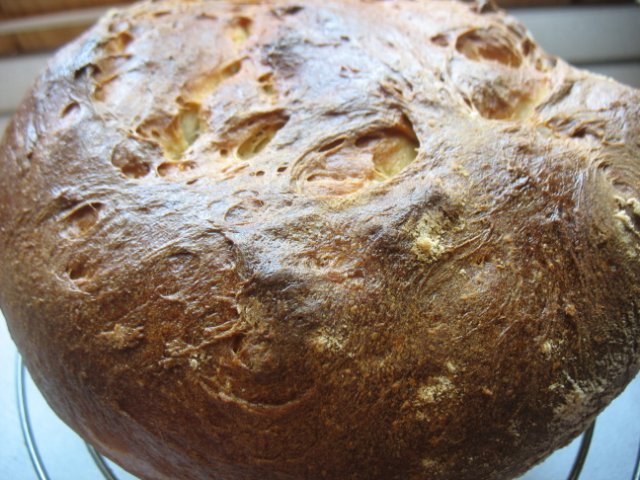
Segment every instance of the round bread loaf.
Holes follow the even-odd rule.
[[[12,334],[37,385],[59,416],[104,454],[143,479],[317,479],[505,479],[519,474],[579,434],[638,371],[640,330],[640,92],[578,69],[543,53],[520,24],[488,5],[418,1],[266,0],[262,2],[158,1],[111,13],[52,59],[13,119],[0,149],[0,301]]]

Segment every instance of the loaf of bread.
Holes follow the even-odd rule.
[[[12,335],[37,385],[59,416],[102,453],[143,479],[297,480],[302,479],[492,480],[515,477],[579,434],[640,369],[640,92],[607,78],[579,70],[542,52],[522,25],[489,4],[399,0],[269,0],[249,2],[165,0],[114,11],[52,59],[18,110],[0,146],[0,302]]]

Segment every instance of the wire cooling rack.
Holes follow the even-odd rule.
[[[38,480],[54,480],[48,473],[39,450],[30,416],[27,398],[26,378],[28,374],[20,356],[17,354],[15,377],[17,400],[20,424],[23,437],[31,462]],[[595,425],[595,420],[587,430],[583,433],[577,453],[568,476],[566,480],[579,480],[591,446]],[[106,480],[119,480],[118,476],[113,471],[103,456],[92,446],[85,442],[89,454],[102,476]],[[640,480],[640,446],[636,456],[631,480]]]

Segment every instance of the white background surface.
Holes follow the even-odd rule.
[[[569,8],[519,10],[515,12],[532,31],[545,50],[591,69],[612,76],[632,86],[640,87],[640,7]],[[640,379],[636,379],[618,399],[599,417],[592,445],[581,480],[629,480],[640,440]],[[92,480],[102,478],[89,456],[83,442],[54,416],[33,386],[29,384],[29,406],[34,422],[36,438],[52,480]],[[36,478],[28,458],[19,427],[15,386],[15,349],[7,331],[4,319],[0,316],[0,480],[31,480]],[[47,55],[33,55],[25,58],[0,60],[0,131],[4,129],[9,116],[35,76],[45,63]],[[563,480],[567,475],[579,446],[575,443],[556,453],[547,461],[524,476],[522,480]],[[120,478],[132,478],[120,473]]]

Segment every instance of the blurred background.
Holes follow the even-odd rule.
[[[573,64],[614,78],[629,85],[640,88],[640,4],[630,1],[556,0],[498,0],[499,5],[506,8],[523,22],[546,51],[563,58]],[[32,82],[55,50],[81,33],[109,8],[127,3],[120,0],[0,0],[0,133],[4,131],[8,121]],[[627,389],[599,418],[590,452],[587,458],[581,480],[631,480],[640,438],[640,376]],[[25,405],[33,423],[35,439],[52,480],[83,479],[91,480],[105,478],[96,467],[82,441],[54,416],[27,376],[28,400]],[[16,352],[0,313],[0,479],[31,480],[38,478],[31,465],[20,427],[15,375]],[[519,480],[557,480],[566,478],[578,450],[579,439],[524,476]],[[112,466],[120,480],[128,480],[133,478]]]

